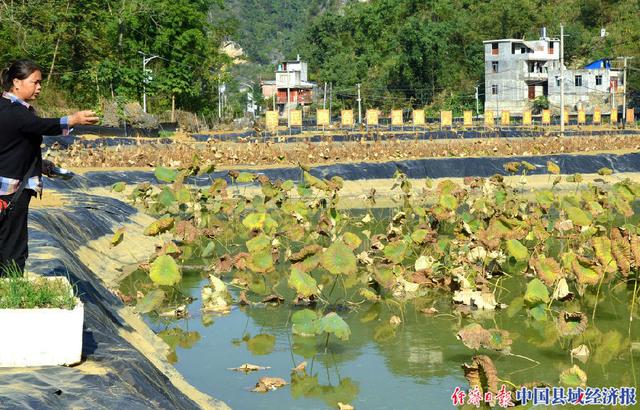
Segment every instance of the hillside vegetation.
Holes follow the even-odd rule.
[[[361,83],[364,105],[384,108],[425,106],[435,109],[473,107],[475,86],[479,84],[481,101],[483,94],[483,40],[508,37],[536,39],[542,26],[546,26],[550,36],[558,36],[560,22],[565,23],[567,63],[574,67],[597,58],[639,55],[637,44],[640,40],[640,3],[636,1],[575,0],[542,2],[531,0],[498,0],[489,2],[477,0],[372,0],[367,2],[343,0],[152,0],[107,1],[44,0],[36,2],[0,2],[0,61],[3,65],[15,58],[28,57],[43,65],[46,85],[43,104],[52,107],[71,105],[99,105],[103,100],[140,101],[143,87],[142,53],[160,56],[148,62],[147,93],[151,112],[158,113],[171,108],[171,97],[175,95],[177,107],[214,117],[217,113],[218,84],[228,83],[229,102],[241,82],[257,83],[258,77],[271,78],[275,60],[300,56],[308,62],[311,81],[332,83],[334,108],[354,106],[357,83]],[[252,63],[240,71],[230,69],[230,60],[218,50],[225,40],[237,41]],[[629,73],[629,88],[634,105],[634,92],[640,84],[640,72],[632,69]],[[245,98],[236,97],[237,114],[241,113]],[[600,29],[604,27],[609,35],[601,38]],[[630,63],[640,65],[639,59]]]

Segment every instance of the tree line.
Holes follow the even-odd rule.
[[[140,101],[145,78],[151,113],[170,109],[172,96],[179,108],[212,116],[217,114],[218,84],[226,83],[236,90],[241,82],[249,80],[256,86],[259,78],[272,78],[274,65],[278,59],[300,56],[308,62],[311,80],[331,83],[334,107],[353,108],[356,95],[356,84],[361,83],[364,107],[397,108],[469,109],[475,107],[475,87],[479,86],[480,101],[484,92],[484,61],[482,40],[499,38],[538,38],[540,27],[546,26],[550,36],[558,37],[560,22],[565,23],[565,55],[569,66],[577,66],[602,57],[637,56],[640,37],[640,3],[636,1],[594,0],[541,1],[537,0],[372,0],[365,2],[350,0],[41,0],[39,1],[0,1],[0,61],[3,65],[16,58],[31,58],[42,65],[46,85],[43,103],[53,107],[97,105],[106,99],[122,101]],[[229,58],[220,52],[220,45],[227,39],[237,40],[245,49],[253,67],[234,68]],[[630,70],[628,85],[633,105],[640,82],[640,72]],[[141,52],[148,56],[158,55],[146,65],[151,72],[143,75]],[[243,101],[240,97],[236,110],[241,110]],[[602,27],[608,33],[600,37]]]

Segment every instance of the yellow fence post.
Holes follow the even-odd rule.
[[[523,112],[523,126],[531,126],[532,124],[532,114],[530,110],[526,110],[524,111]]]
[[[401,110],[392,110],[391,113],[391,125],[394,126],[403,126],[403,111]]]
[[[618,121],[618,113],[616,109],[612,109],[610,116],[610,123],[612,124],[616,124]]]
[[[550,125],[551,123],[551,114],[549,109],[544,109],[542,115],[542,124],[545,125]]]
[[[341,113],[341,125],[343,126],[352,127],[354,124],[353,110],[342,110]]]
[[[626,111],[626,123],[631,123],[631,124],[635,123],[634,110],[634,108],[628,108]]]
[[[463,124],[465,127],[469,127],[473,126],[473,112],[469,110],[463,112]]]
[[[450,128],[452,125],[452,111],[441,111],[441,127],[449,126]]]
[[[317,126],[326,126],[330,125],[329,113],[329,109],[318,109],[316,115],[317,113]]]
[[[585,124],[586,122],[586,115],[585,111],[581,109],[581,110],[578,111],[578,124],[581,125]]]
[[[599,107],[595,107],[593,115],[592,123],[595,125],[597,125],[601,124],[601,112]]]
[[[501,112],[501,125],[506,126],[510,125],[510,112],[506,110],[505,110]]]
[[[279,116],[278,111],[273,110],[275,111],[266,111],[265,120],[266,124],[266,128],[271,131],[275,130],[278,126]]]
[[[302,126],[302,111],[300,110],[291,110],[290,113],[290,125],[293,126]]]
[[[569,121],[569,114],[568,110],[565,109],[564,114],[562,116],[562,121],[563,121],[565,125],[567,125]]]
[[[378,126],[379,113],[377,109],[367,109],[366,114],[367,125],[369,126],[374,125]]]
[[[489,110],[485,110],[484,115],[484,125],[487,127],[494,127],[494,115],[493,111]]]
[[[415,109],[417,110],[413,110],[413,124],[414,126],[418,125],[422,126],[425,125],[425,114],[424,110],[420,109]]]

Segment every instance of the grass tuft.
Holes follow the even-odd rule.
[[[71,287],[66,281],[43,278],[28,279],[23,277],[21,270],[14,264],[3,268],[7,274],[7,278],[0,279],[0,309],[21,309],[44,308],[59,308],[71,310],[75,307],[76,301]]]

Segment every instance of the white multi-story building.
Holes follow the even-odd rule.
[[[560,65],[560,40],[556,38],[548,38],[544,27],[540,39],[535,41],[529,41],[521,39],[505,39],[484,41],[485,59],[485,111],[492,110],[496,115],[505,109],[516,115],[531,109],[535,100],[540,97],[546,97],[553,112],[560,112],[560,80],[562,71]],[[614,104],[619,107],[624,89],[621,71],[612,69],[608,60],[599,60],[580,69],[564,70],[565,106],[570,113],[582,109],[591,113],[597,105],[604,112],[608,112]]]
[[[288,108],[294,109],[300,105],[304,107],[311,104],[313,100],[313,96],[316,84],[308,81],[307,72],[307,63],[300,60],[299,55],[296,60],[284,61],[278,63],[275,73],[275,81],[263,81],[263,95],[266,99],[274,95],[280,112],[284,112]]]

